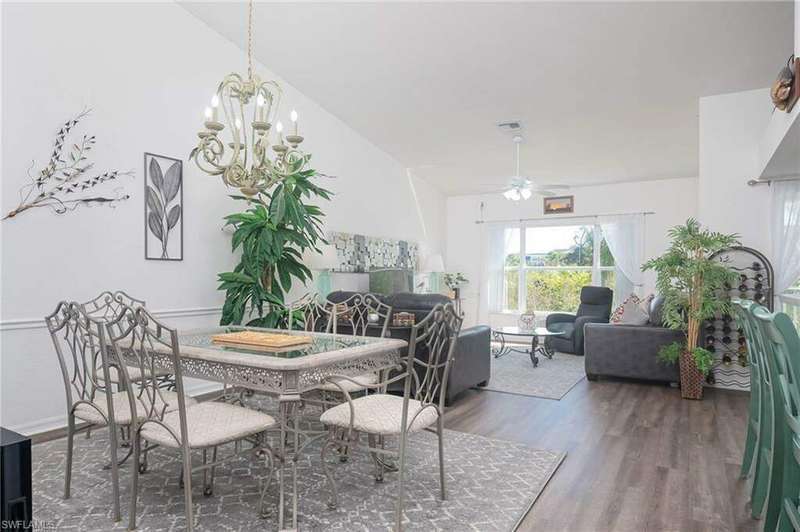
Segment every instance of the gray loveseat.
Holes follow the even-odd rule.
[[[585,369],[588,380],[595,380],[601,376],[630,378],[675,383],[680,382],[678,364],[669,364],[661,361],[657,356],[659,349],[663,346],[683,339],[683,332],[662,327],[661,308],[663,301],[662,297],[655,297],[650,306],[650,322],[645,325],[632,325],[587,323],[584,330]]]

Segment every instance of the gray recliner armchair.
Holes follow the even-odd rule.
[[[576,314],[554,313],[547,316],[546,321],[546,328],[552,331],[561,332],[562,334],[551,339],[553,349],[557,351],[571,353],[578,355],[584,355],[584,326],[588,323],[608,323],[612,309],[613,291],[606,287],[586,286],[581,289],[579,306]]]

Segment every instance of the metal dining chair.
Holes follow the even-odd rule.
[[[379,300],[377,296],[369,294],[356,294],[343,301],[335,303],[328,301],[327,306],[331,318],[328,331],[339,334],[353,336],[368,336],[371,330],[375,333],[374,335],[382,338],[387,336],[390,317],[392,313],[392,307]],[[340,384],[350,393],[364,391],[378,382],[379,376],[374,371],[356,377]],[[329,382],[323,382],[317,389],[324,392],[333,393],[339,392],[339,387]]]
[[[108,426],[109,432],[110,466],[112,481],[112,503],[114,521],[120,521],[119,484],[118,429],[126,428],[133,422],[134,414],[141,414],[128,400],[124,392],[115,392],[108,386],[110,369],[114,363],[111,356],[105,324],[88,316],[79,303],[62,301],[57,306],[54,312],[45,319],[57,356],[64,384],[67,408],[67,454],[65,466],[65,481],[64,498],[69,498],[75,435],[83,431],[89,432],[93,427]],[[166,403],[175,403],[175,393],[165,391]],[[103,379],[97,379],[98,364]],[[76,420],[84,423],[80,426],[76,425]]]
[[[126,307],[132,308],[145,307],[147,302],[131,296],[122,290],[112,291],[104,291],[94,298],[79,305],[85,314],[93,319],[106,324],[113,323]],[[155,375],[161,386],[170,389],[174,389],[174,382],[170,374],[160,372]],[[118,370],[113,364],[110,368],[111,382],[120,386]],[[142,378],[137,368],[129,367],[128,374],[132,380],[136,381]],[[103,380],[102,373],[98,373],[97,378]]]
[[[438,438],[440,485],[441,499],[446,499],[444,467],[444,435],[443,416],[448,378],[462,321],[452,304],[436,305],[427,317],[413,326],[407,354],[393,372],[382,372],[387,377],[370,388],[374,388],[380,392],[353,399],[344,384],[353,378],[341,376],[328,377],[328,382],[334,383],[347,401],[321,414],[320,420],[328,429],[328,437],[321,451],[321,458],[330,491],[329,507],[335,508],[339,502],[332,470],[326,459],[328,452],[344,447],[367,449],[374,462],[376,480],[382,480],[387,462],[381,457],[395,457],[398,462],[398,490],[395,521],[396,530],[401,530],[404,499],[404,472],[407,448],[406,441],[409,433],[427,430],[436,433]],[[398,437],[398,450],[386,449],[378,443],[380,437]],[[385,393],[387,386],[396,382],[403,382],[403,397]],[[421,359],[416,356],[418,350],[427,352],[427,357]],[[367,444],[363,446],[360,435],[367,434]]]
[[[268,515],[266,496],[273,474],[274,454],[267,440],[267,431],[276,427],[277,423],[273,417],[259,411],[223,402],[213,401],[191,404],[185,400],[181,358],[177,331],[162,324],[142,307],[135,310],[128,308],[108,328],[111,334],[112,352],[118,358],[129,404],[140,402],[143,406],[143,416],[132,421],[133,459],[129,530],[136,529],[139,466],[143,453],[155,446],[159,446],[179,451],[182,463],[182,479],[185,501],[186,528],[191,531],[194,527],[194,515],[192,499],[192,473],[202,471],[204,480],[204,495],[212,495],[215,467],[248,451],[265,458],[267,467],[267,476],[261,491],[260,515]],[[143,374],[158,369],[174,374],[177,399],[174,410],[166,409],[163,405],[168,403],[166,393],[153,378],[135,382],[129,379],[126,369],[131,366],[138,367]],[[234,453],[224,459],[217,460],[217,448],[230,443],[235,443]],[[202,464],[193,466],[192,451],[202,452]],[[240,442],[252,442],[252,449],[240,450]],[[210,463],[207,458],[210,450],[212,455]]]
[[[306,294],[302,297],[286,306],[287,317],[285,322],[287,330],[300,330],[308,332],[329,332],[333,322],[333,307],[323,300],[321,301],[316,295],[310,294]]]

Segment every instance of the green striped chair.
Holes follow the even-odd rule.
[[[781,417],[776,419],[776,451],[774,455],[774,470],[772,488],[764,530],[776,530],[783,531],[800,530],[800,509],[798,505],[800,498],[800,338],[789,316],[783,313],[772,314],[762,307],[752,311],[765,336],[765,344],[773,359],[778,372],[775,380],[779,393]],[[771,515],[774,510],[777,514],[777,520]]]
[[[773,386],[772,372],[773,368],[765,348],[764,335],[752,312],[760,306],[749,300],[734,300],[732,305],[738,322],[744,329],[748,344],[749,358],[752,366],[751,385],[757,388],[756,393],[751,393],[751,407],[756,413],[751,412],[750,421],[748,425],[748,434],[745,450],[745,458],[742,468],[743,473],[752,471],[753,477],[751,489],[751,516],[757,519],[765,516],[765,523],[774,521],[777,517],[776,508],[768,508],[767,502],[773,480],[773,460],[775,437],[775,410],[777,394],[777,388]]]
[[[752,328],[747,313],[752,303],[751,301],[732,299],[732,306],[733,313],[737,323],[744,329],[749,354],[750,380],[751,389],[750,398],[747,430],[741,474],[741,478],[748,478],[753,472],[753,459],[758,442],[761,405],[764,400],[762,387],[760,386],[761,374],[761,364],[753,340],[755,332]]]

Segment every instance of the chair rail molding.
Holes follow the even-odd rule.
[[[198,307],[179,309],[167,309],[152,311],[155,316],[161,318],[181,318],[207,316],[220,314],[222,310],[222,306],[216,306],[212,307]],[[24,318],[22,319],[0,320],[0,332],[29,329],[38,329],[47,327],[43,318]]]

